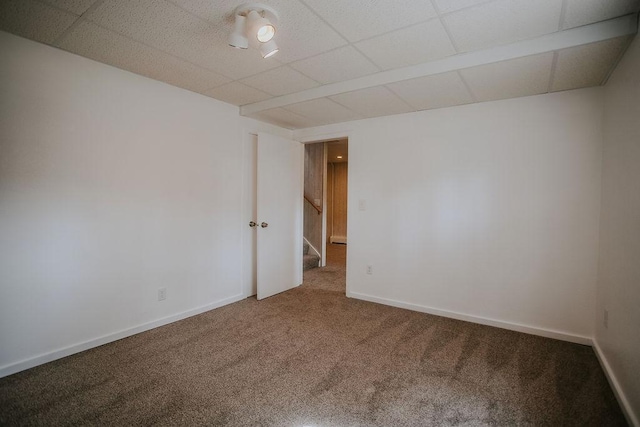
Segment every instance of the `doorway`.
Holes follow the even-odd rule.
[[[326,204],[327,208],[326,233],[326,262],[333,265],[342,264],[346,267],[347,222],[348,178],[348,141],[345,139],[326,143],[327,149],[327,158],[326,177],[327,197]]]
[[[348,144],[347,137],[325,141],[312,142],[305,144],[305,158],[304,233],[305,281],[324,288],[330,281],[332,290],[346,290],[346,278],[347,234]]]

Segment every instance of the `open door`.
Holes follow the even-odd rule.
[[[257,146],[257,269],[257,300],[263,299],[302,284],[302,270],[303,218],[302,214],[303,202],[303,174],[304,152],[302,143],[259,132]]]

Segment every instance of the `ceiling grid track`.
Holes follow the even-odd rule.
[[[555,53],[554,51],[551,67],[549,80],[547,88],[547,92],[551,92],[552,90],[553,83],[555,79],[556,70],[558,61],[559,53],[556,51]]]
[[[464,77],[460,70],[456,70],[456,73],[469,93],[470,96],[474,103],[479,102],[479,98],[474,91],[467,81]]]
[[[60,48],[60,45],[70,33],[74,31],[81,23],[85,21],[87,16],[89,15],[101,5],[105,0],[97,0],[84,12],[64,31],[53,41],[52,45]]]

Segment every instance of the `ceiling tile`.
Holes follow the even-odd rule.
[[[566,90],[601,85],[615,65],[630,41],[627,36],[614,39],[562,50],[558,54],[552,87],[552,91]]]
[[[263,92],[238,82],[234,82],[214,88],[208,91],[205,94],[214,98],[239,106],[262,101],[271,98],[271,96]]]
[[[256,113],[246,116],[252,118],[289,129],[296,129],[317,126],[312,120],[281,108],[274,108]]]
[[[497,1],[466,9],[443,17],[443,21],[449,30],[458,48],[462,51],[473,51],[535,37],[557,31],[561,12],[562,0],[499,0]]]
[[[312,8],[332,26],[350,41],[354,42],[412,25],[419,22],[425,21],[437,15],[430,1],[422,0],[403,1],[400,6],[397,0],[383,0],[358,2],[341,0],[302,0]]]
[[[193,91],[200,92],[231,81],[225,77],[134,41],[89,22],[82,22],[65,38],[60,47],[71,52],[139,74]]]
[[[413,26],[357,43],[356,46],[377,65],[385,70],[417,64],[455,54],[455,50],[439,19],[436,19]]]
[[[493,0],[433,0],[438,9],[441,14],[448,13],[466,8],[480,4],[485,3]]]
[[[291,67],[301,72],[322,84],[326,84],[348,80],[377,72],[379,69],[360,53],[356,49],[351,46],[347,46],[341,48],[290,64]]]
[[[79,16],[83,14],[96,0],[44,0],[45,2],[69,12]]]
[[[461,75],[469,85],[478,101],[485,101],[503,99],[546,93],[548,88],[553,57],[551,52],[471,68],[459,71]]]
[[[327,98],[320,98],[300,103],[294,104],[284,107],[287,110],[308,118],[317,126],[332,123],[342,122],[361,118],[357,114],[341,105],[334,102]]]
[[[137,1],[117,0],[106,0],[89,14],[87,18],[103,27],[117,32],[123,35],[156,47],[164,47],[168,50],[177,45],[187,42],[192,41],[191,34],[206,31],[211,23],[204,23],[202,19],[197,18],[178,7],[166,1],[142,0]]]
[[[0,3],[0,29],[11,33],[37,41],[50,44],[58,38],[66,29],[70,27],[77,18],[75,15],[69,14],[44,4],[31,0],[2,0]]]
[[[227,41],[228,33],[226,28],[216,26],[209,22],[195,16],[172,4],[162,0],[140,0],[136,1],[120,0],[107,0],[91,12],[87,18],[103,27],[117,32],[130,38],[234,79],[248,76],[277,67],[281,64],[273,57],[265,61],[255,49],[242,50],[229,47]]]
[[[640,10],[640,1],[636,0],[565,0],[567,2],[563,27],[565,29],[597,22],[629,14]]]
[[[343,105],[364,117],[375,117],[387,115],[399,114],[414,111],[414,109],[408,105],[392,92],[384,86],[375,87],[344,93],[330,97],[333,100]]]
[[[243,83],[274,96],[279,96],[300,91],[314,87],[319,86],[318,83],[287,66],[283,66],[242,80]]]
[[[388,87],[415,109],[420,110],[439,108],[472,103],[473,99],[457,72],[450,72],[441,74],[423,77],[390,84]]]
[[[246,0],[169,0],[169,1],[192,14],[209,21],[214,24],[219,25],[228,25],[228,31],[233,30],[234,12],[237,7],[246,3]],[[270,6],[273,2],[269,0]]]

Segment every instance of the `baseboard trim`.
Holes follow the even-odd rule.
[[[592,338],[590,337],[572,334],[559,331],[535,327],[476,316],[414,304],[401,301],[383,298],[373,296],[356,292],[351,292],[347,291],[347,297],[368,301],[410,310],[420,312],[476,323],[530,334],[585,345],[592,346]]]
[[[96,338],[27,359],[0,367],[0,378],[62,358],[121,339],[165,325],[190,317],[242,300],[246,297],[241,294],[232,297],[226,298],[204,306],[182,312],[140,325]]]
[[[620,405],[629,425],[637,427],[640,427],[640,420],[633,411],[628,399],[623,391],[617,378],[596,339],[594,337],[593,342],[593,348],[608,381]]]
[[[331,236],[330,239],[330,243],[343,244],[347,244],[347,237],[345,236]]]

